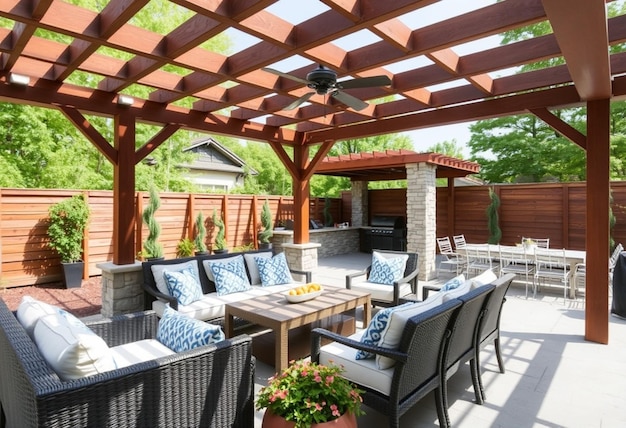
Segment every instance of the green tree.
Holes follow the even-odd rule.
[[[456,158],[460,159],[464,159],[463,152],[463,147],[457,143],[456,139],[451,139],[453,140],[439,142],[431,146],[427,150],[427,152],[439,153]]]

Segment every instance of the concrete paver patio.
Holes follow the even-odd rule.
[[[501,320],[502,348],[506,369],[505,375],[499,373],[493,347],[489,346],[481,353],[484,381],[487,397],[484,405],[475,405],[468,364],[449,380],[450,414],[452,425],[458,427],[581,427],[616,428],[626,426],[626,320],[611,316],[609,344],[603,345],[584,341],[584,301],[580,298],[576,300],[564,300],[559,290],[553,292],[544,288],[535,298],[524,299],[524,285],[515,281],[508,293]],[[344,287],[345,275],[362,269],[370,263],[370,254],[351,254],[319,260],[319,268],[314,272],[313,281]],[[409,428],[439,426],[432,393],[419,402],[401,418],[401,426]],[[365,406],[366,415],[359,418],[359,428],[387,427],[387,418]],[[256,384],[257,391],[273,373],[274,369],[260,362],[257,367]],[[255,427],[260,427],[263,411],[256,413]]]

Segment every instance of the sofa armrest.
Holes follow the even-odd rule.
[[[411,284],[411,289],[413,294],[417,294],[417,276],[419,272],[418,268],[408,275],[394,282],[394,286],[398,286],[399,284],[403,284],[407,283]]]
[[[312,272],[310,271],[306,271],[294,269],[289,268],[291,274],[296,274],[305,276],[305,281],[306,283],[310,283],[312,280]]]
[[[373,345],[368,345],[350,338],[322,328],[314,328],[311,333],[312,342],[311,347],[311,360],[319,363],[319,357],[322,337],[355,349],[367,351],[377,355],[388,357],[399,362],[405,362],[409,359],[407,354],[396,350],[381,347]]]
[[[178,308],[178,302],[176,298],[172,296],[162,293],[157,289],[148,284],[144,283],[143,282],[142,286],[145,292],[158,299],[164,300],[169,303],[170,307],[175,310],[179,309]]]
[[[146,339],[155,338],[158,326],[159,319],[155,312],[150,310],[136,313],[119,315],[109,318],[91,321],[85,321],[86,325],[99,336],[103,338],[109,347],[117,346]]]

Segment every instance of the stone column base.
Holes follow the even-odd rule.
[[[101,263],[96,265],[102,272],[102,305],[101,314],[105,317],[109,317],[120,314],[136,312],[144,310],[144,292],[142,286],[143,280],[142,263],[137,261],[133,264],[121,265],[117,265],[110,262]]]
[[[289,267],[293,269],[305,271],[314,271],[318,266],[318,249],[322,245],[317,243],[293,244],[284,243],[282,246]],[[296,274],[294,279],[304,281],[304,277],[298,279]]]

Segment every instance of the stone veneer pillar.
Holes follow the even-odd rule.
[[[358,227],[366,226],[369,224],[368,217],[368,181],[359,181],[351,180],[351,195],[352,205],[351,226]]]
[[[142,287],[143,279],[143,275],[141,262],[136,261],[134,264],[118,265],[108,262],[97,264],[97,267],[102,270],[102,305],[101,314],[106,317],[110,317],[114,315],[136,312],[144,310],[144,292]]]
[[[308,243],[300,244],[284,243],[282,246],[288,265],[292,269],[313,272],[318,266],[318,248],[322,245],[318,243]],[[298,275],[294,275],[294,279],[303,281],[305,278],[297,278]]]
[[[411,252],[417,252],[419,256],[419,280],[429,280],[435,277],[436,271],[435,259],[436,231],[436,167],[425,163],[406,164],[407,178],[407,250]]]

